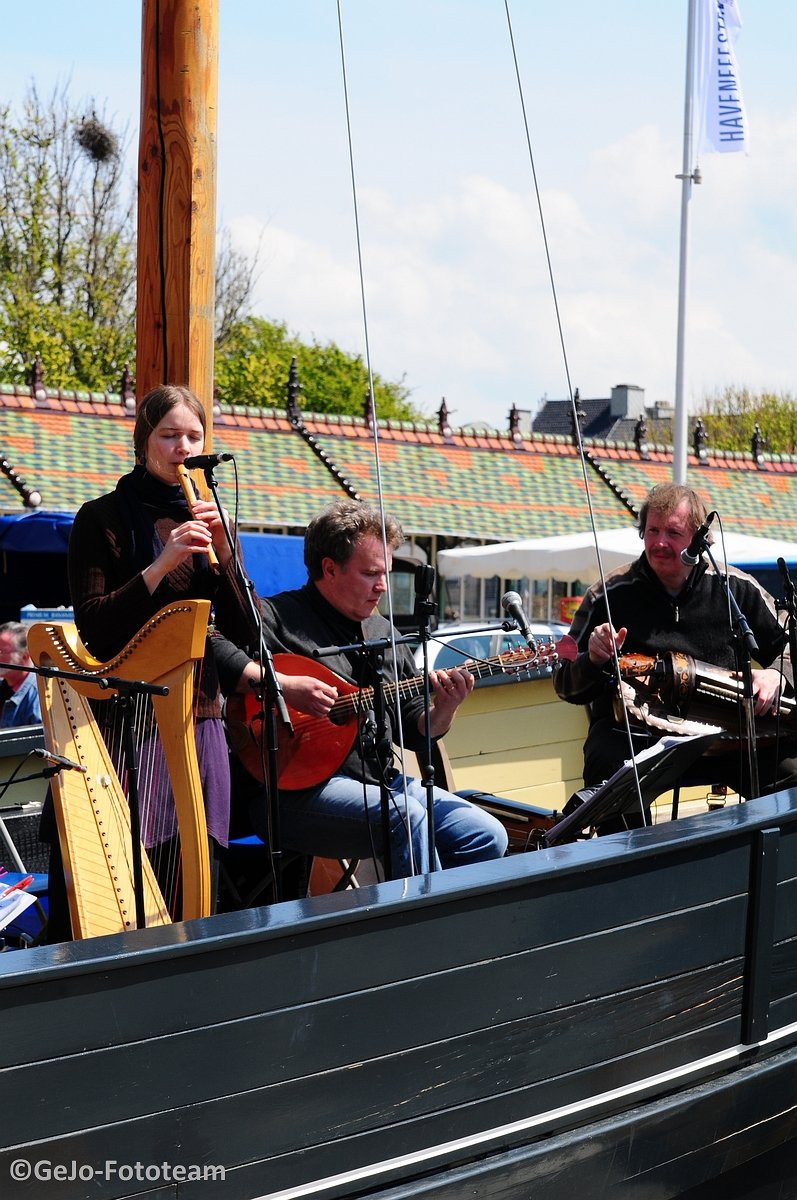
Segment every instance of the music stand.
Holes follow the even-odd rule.
[[[688,736],[666,736],[624,763],[610,778],[593,789],[583,789],[589,794],[568,814],[568,808],[580,793],[576,793],[565,807],[565,816],[551,829],[546,832],[542,840],[544,846],[549,847],[567,840],[573,840],[583,829],[596,825],[610,818],[640,812],[640,792],[642,805],[646,810],[660,794],[670,790],[680,781],[687,770],[722,734],[721,728],[709,727],[709,732]]]

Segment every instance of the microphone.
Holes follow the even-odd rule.
[[[781,556],[776,561],[783,580],[784,592],[784,598],[789,611],[793,613],[795,610],[795,588],[785,561]]]
[[[82,773],[87,773],[87,767],[68,758],[57,754],[52,753],[44,749],[37,748],[32,751],[34,756],[51,762],[63,768],[78,771]]]
[[[681,560],[686,565],[693,566],[697,564],[704,549],[707,535],[712,522],[717,515],[717,511],[712,511],[707,516],[705,520],[694,533],[688,547],[681,551]]]
[[[185,459],[183,465],[189,470],[198,468],[213,469],[223,462],[228,462],[233,460],[233,455],[229,453],[213,453],[209,454],[190,456]]]
[[[517,592],[511,591],[502,595],[501,606],[508,616],[512,618],[520,631],[521,635],[530,646],[536,647],[522,605],[522,599]]]

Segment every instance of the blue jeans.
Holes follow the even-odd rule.
[[[280,803],[280,830],[283,847],[297,852],[331,858],[376,858],[385,861],[379,787],[337,774],[312,791],[299,794],[282,793]],[[436,866],[444,868],[503,857],[507,847],[507,834],[500,822],[468,801],[442,789],[434,788]],[[429,872],[426,792],[419,780],[398,776],[391,786],[389,812],[390,846],[393,876],[400,877]],[[407,820],[411,831],[412,858],[406,828]],[[404,791],[405,778],[407,790],[406,810]]]

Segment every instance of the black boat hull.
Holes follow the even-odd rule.
[[[51,1169],[61,1167],[58,1197],[199,1196],[207,1198],[400,1196],[619,1197],[733,1196],[732,1182],[797,1146],[797,798],[785,793],[721,812],[419,879],[131,934],[0,956],[2,1143],[0,1174],[8,1197],[41,1197]],[[223,1169],[224,1177],[176,1180],[158,1165]],[[13,1162],[50,1163],[26,1178],[9,1179]]]

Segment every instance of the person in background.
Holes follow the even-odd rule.
[[[41,713],[36,676],[35,672],[17,669],[33,665],[27,647],[27,627],[21,622],[8,621],[0,625],[0,663],[9,665],[0,667],[0,728],[41,723]]]

